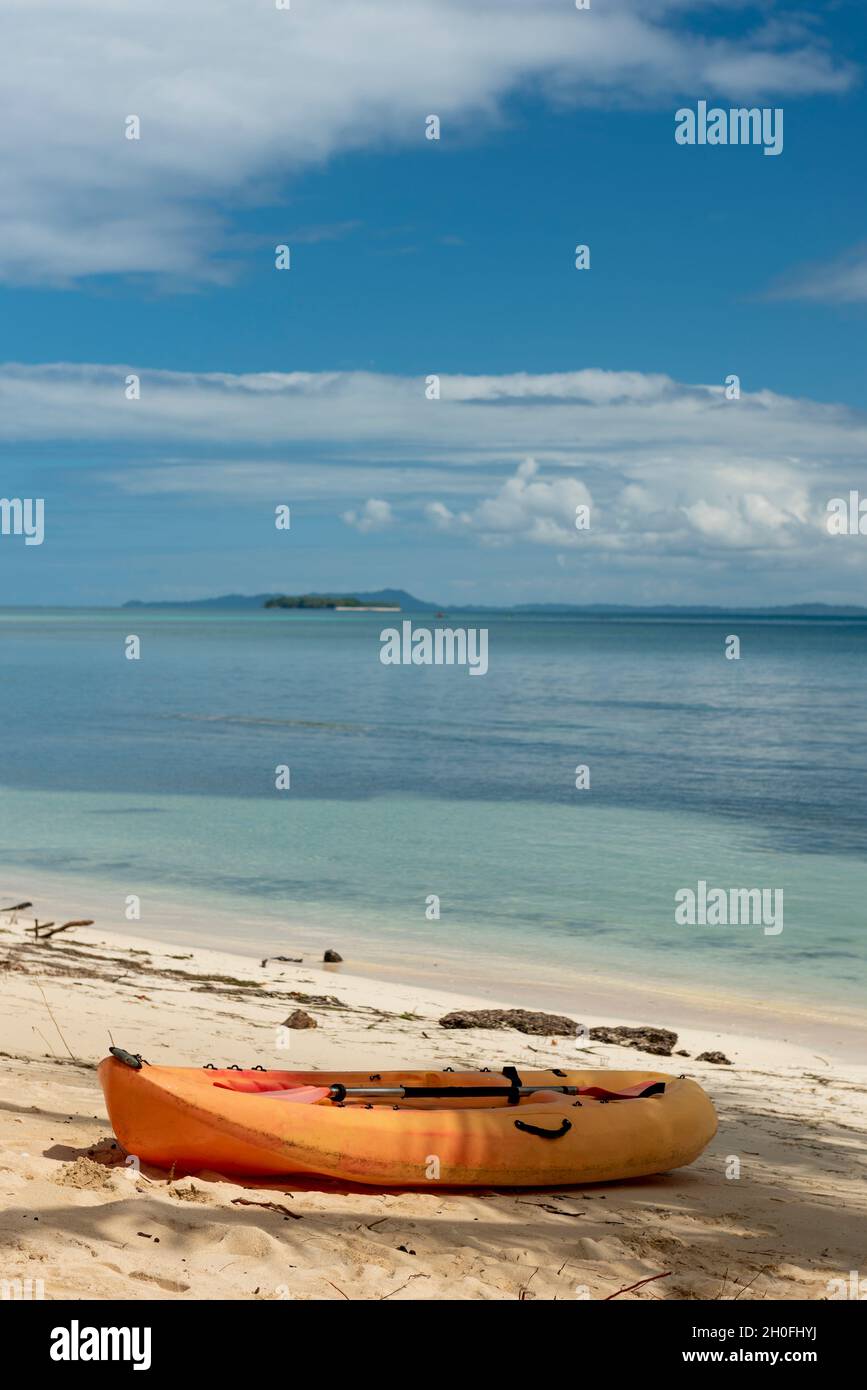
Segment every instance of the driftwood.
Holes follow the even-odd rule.
[[[231,1205],[249,1206],[253,1206],[278,1213],[296,1220],[303,1219],[303,1214],[294,1212],[284,1205],[274,1202],[264,1201],[259,1201],[242,1198],[232,1199]],[[291,1197],[293,1194],[286,1194]]]
[[[12,924],[17,923],[17,912],[33,907],[32,902],[23,902],[0,910],[0,915],[9,917]]]
[[[33,927],[26,930],[33,932],[37,940],[44,941],[59,933],[71,928],[89,926],[94,924],[94,919],[81,919],[69,921],[56,928],[52,922],[40,924],[36,922]],[[46,931],[50,927],[54,927],[52,931]]]
[[[646,1284],[662,1278],[671,1277],[671,1272],[665,1272],[643,1279],[632,1285],[619,1289],[615,1293],[608,1295],[604,1301],[610,1301],[618,1297],[622,1294],[639,1288]]]

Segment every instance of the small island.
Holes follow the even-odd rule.
[[[310,595],[292,596],[285,595],[268,598],[264,604],[264,608],[292,609],[373,612],[401,612],[399,605],[366,605],[361,603],[359,599],[351,596],[341,597],[322,595]]]

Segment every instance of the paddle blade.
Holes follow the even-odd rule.
[[[316,1103],[331,1096],[330,1087],[300,1086],[289,1088],[275,1088],[266,1083],[246,1078],[234,1078],[230,1081],[214,1081],[214,1087],[240,1093],[254,1095],[260,1098],[275,1099],[304,1104]]]
[[[303,1086],[280,1091],[274,1091],[259,1093],[262,1098],[302,1104],[313,1104],[330,1097],[330,1089],[326,1087]]]

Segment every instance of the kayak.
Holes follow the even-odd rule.
[[[97,1069],[113,1129],[124,1150],[150,1165],[188,1173],[209,1170],[232,1175],[286,1177],[313,1175],[379,1187],[524,1187],[572,1185],[646,1176],[691,1164],[715,1134],[718,1122],[710,1099],[696,1082],[649,1071],[520,1071],[510,1066],[501,1071],[303,1072],[151,1066],[137,1057],[115,1048]]]

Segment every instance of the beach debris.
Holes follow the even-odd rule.
[[[168,1187],[168,1195],[178,1200],[199,1203],[207,1203],[209,1199],[208,1195],[203,1189],[199,1188],[191,1181],[188,1187],[173,1184]]]
[[[384,1301],[392,1297],[396,1294],[400,1292],[405,1288],[414,1280],[418,1278],[424,1278],[428,1279],[432,1276],[426,1273],[418,1273],[410,1276],[408,1280],[403,1284],[392,1290],[388,1294],[380,1296],[379,1301]],[[336,1284],[331,1286],[337,1288]],[[344,1292],[338,1289],[337,1292]],[[348,1297],[345,1293],[343,1297]]]
[[[76,1059],[69,1046],[51,1009],[44,991],[40,983],[36,983],[43,1000],[47,1011],[55,1028],[63,1043],[70,1058],[75,1062]]]
[[[475,1028],[486,1029],[502,1029],[513,1028],[522,1033],[543,1036],[576,1036],[580,1026],[573,1020],[564,1016],[520,1009],[484,1009],[480,1010],[458,1010],[450,1012],[439,1020],[440,1026],[453,1029]]]
[[[53,922],[40,923],[34,920],[34,925],[26,930],[33,933],[37,940],[43,941],[71,928],[80,927],[86,927],[94,924],[94,919],[80,919],[68,921],[60,926],[55,927]],[[47,928],[54,928],[48,932]]]
[[[297,1009],[289,1015],[281,1026],[292,1029],[302,1029],[315,1028],[318,1026],[316,1020],[310,1015],[303,1010]]]
[[[261,967],[264,968],[271,961],[287,963],[303,963],[303,958],[295,958],[279,955],[281,956],[267,957],[261,961]]]
[[[291,1211],[288,1207],[273,1201],[259,1201],[242,1198],[232,1199],[231,1205],[258,1207],[283,1215],[284,1219],[289,1218],[298,1220],[303,1219],[302,1214]],[[292,1193],[287,1195],[292,1197]]]
[[[629,1047],[655,1055],[670,1056],[678,1038],[676,1033],[667,1029],[648,1027],[635,1028],[623,1026],[590,1028],[589,1035],[592,1041],[615,1044]]]
[[[348,1007],[341,1002],[336,996],[328,995],[316,995],[308,994],[298,991],[289,991],[286,996],[294,1001],[312,1006],[329,1007],[327,1006],[345,1008]]]
[[[323,963],[338,963],[343,961],[343,957],[335,950],[330,948],[325,950],[323,958]]]
[[[707,1051],[697,1056],[695,1060],[702,1061],[719,1065],[734,1065],[721,1051],[715,1051]]]
[[[624,1287],[609,1295],[602,1301],[610,1301],[618,1297],[622,1294],[630,1292],[656,1280],[663,1279],[671,1276],[672,1272],[668,1271],[645,1278],[631,1285]]]
[[[17,924],[17,913],[33,907],[33,903],[28,901],[9,906],[0,910],[0,915],[8,917],[10,924]]]

